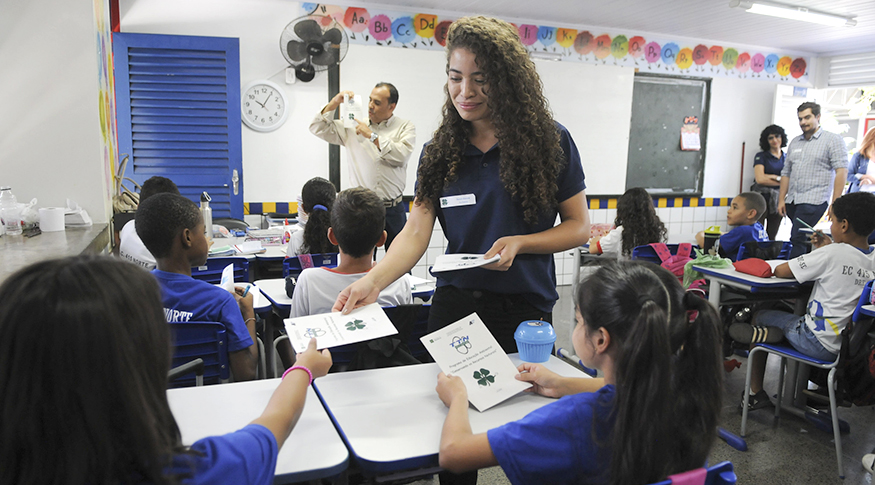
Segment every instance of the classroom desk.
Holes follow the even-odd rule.
[[[366,476],[380,475],[398,479],[439,472],[438,457],[441,430],[448,410],[440,400],[435,390],[439,368],[436,363],[415,365],[330,374],[315,381],[314,386],[322,401],[362,472]],[[469,411],[473,433],[480,433],[523,417],[532,411],[557,400],[529,393],[520,394],[482,413],[469,406]],[[589,377],[580,371],[551,354],[547,367],[563,376]],[[511,359],[516,366],[521,362],[517,354],[510,354]]]
[[[861,313],[868,316],[875,317],[875,305],[864,305],[861,309]]]
[[[763,278],[739,272],[733,267],[721,269],[708,268],[693,264],[693,269],[703,274],[709,281],[709,302],[719,309],[721,293],[721,284],[736,288],[753,293],[758,293],[798,287],[799,283],[794,278]]]
[[[65,231],[51,232],[45,232],[30,238],[19,235],[15,236],[7,235],[0,236],[0,283],[18,270],[36,262],[52,259],[85,254],[101,254],[106,252],[110,244],[112,235],[107,224],[95,224],[89,227],[81,228],[68,227]]]
[[[183,444],[189,445],[202,438],[229,433],[240,429],[259,416],[267,404],[270,397],[281,381],[277,379],[271,379],[198,387],[171,389],[166,392],[169,404],[180,430]],[[288,483],[314,480],[336,476],[347,468],[349,459],[347,450],[311,386],[307,391],[307,398],[301,417],[279,453],[277,462],[275,483]]]

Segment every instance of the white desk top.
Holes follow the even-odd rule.
[[[718,269],[704,267],[694,264],[693,269],[702,273],[708,277],[718,279],[722,282],[730,284],[735,283],[754,288],[774,288],[800,286],[794,278],[781,278],[775,277],[765,278],[759,277],[736,271],[734,267]]]
[[[167,395],[170,407],[180,429],[183,444],[189,445],[202,438],[229,433],[242,428],[261,414],[281,379],[270,379],[245,382],[168,390]],[[348,452],[311,386],[308,391],[304,410],[297,424],[279,453],[276,470],[277,482],[282,483],[305,481],[335,476],[348,467]]]
[[[437,466],[441,430],[447,414],[447,408],[440,400],[435,390],[439,368],[437,364],[426,364],[330,374],[314,382],[316,389],[366,476],[410,469]],[[469,413],[473,433],[480,433],[523,417],[532,411],[557,400],[530,393],[522,393],[482,413],[469,406]],[[589,377],[583,373],[552,355],[545,366],[564,376]],[[521,362],[517,354],[511,354],[511,359],[516,366]]]
[[[261,290],[261,293],[274,304],[283,309],[290,309],[292,301],[292,299],[287,296],[285,289],[285,278],[273,278],[269,279],[258,280],[253,283]]]

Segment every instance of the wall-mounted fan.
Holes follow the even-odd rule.
[[[345,56],[348,49],[348,39],[345,30],[334,18],[328,16],[314,15],[308,15],[294,20],[285,27],[280,37],[280,48],[284,57],[295,70],[296,77],[303,82],[308,82],[313,79],[317,71],[324,71],[340,63]]]

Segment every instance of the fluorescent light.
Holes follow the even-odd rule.
[[[749,12],[794,20],[798,20],[831,26],[846,26],[851,27],[856,25],[856,19],[839,15],[815,11],[802,7],[781,4],[758,0],[749,1],[741,0],[730,0],[729,6],[742,8]]]

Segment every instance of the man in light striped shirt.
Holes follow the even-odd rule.
[[[820,106],[812,102],[805,102],[798,107],[797,112],[800,126],[804,134],[793,139],[788,146],[786,160],[779,180],[780,184],[778,203],[778,211],[781,215],[790,217],[793,224],[791,233],[792,251],[790,255],[791,259],[808,252],[809,247],[807,234],[799,231],[803,226],[797,218],[809,225],[814,226],[835,199],[842,195],[844,184],[847,178],[848,157],[845,142],[840,135],[824,131],[820,126]]]

